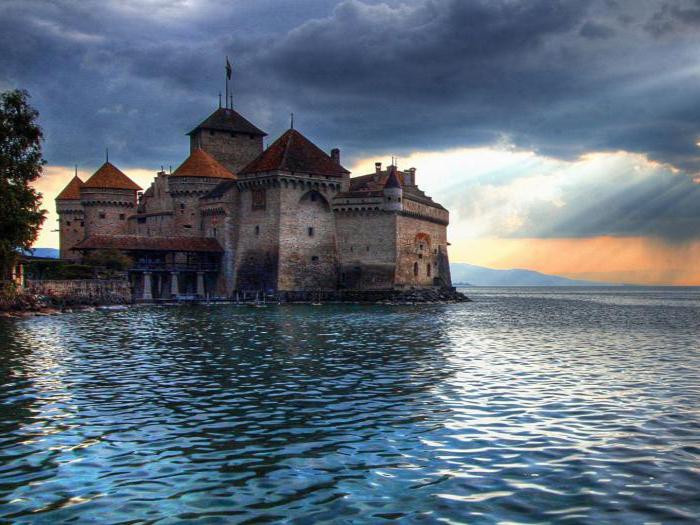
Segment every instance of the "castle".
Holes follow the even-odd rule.
[[[108,160],[84,183],[76,175],[57,197],[61,259],[78,261],[92,251],[116,249],[128,255],[133,262],[129,271],[135,298],[144,301],[190,297],[231,298],[240,293],[261,293],[293,298],[310,294],[417,289],[442,289],[451,287],[447,248],[448,211],[417,188],[415,168],[403,171],[376,163],[375,172],[354,178],[340,163],[340,150],[334,149],[328,155],[293,127],[263,150],[264,133],[232,108],[221,106],[189,133],[190,155],[173,173],[159,172],[146,192]]]

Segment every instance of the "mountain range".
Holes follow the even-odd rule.
[[[609,283],[571,279],[554,275],[550,275],[526,269],[516,269],[500,270],[463,263],[451,263],[450,267],[453,284],[464,286],[614,286]]]

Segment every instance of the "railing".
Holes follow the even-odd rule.
[[[179,272],[191,271],[194,272],[210,272],[219,271],[220,265],[216,263],[169,263],[153,261],[147,262],[136,262],[130,271],[156,271]]]

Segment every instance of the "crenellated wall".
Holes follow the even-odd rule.
[[[100,235],[119,235],[127,233],[129,228],[128,218],[136,212],[136,191],[132,190],[114,189],[81,188],[80,192],[82,205],[84,212],[84,220],[85,236]]]

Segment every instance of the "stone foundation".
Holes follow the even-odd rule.
[[[48,303],[57,306],[90,305],[103,305],[126,304],[132,302],[132,294],[129,281],[117,279],[113,280],[91,279],[87,280],[55,280],[29,281],[25,289],[26,293],[45,298]]]
[[[315,292],[309,291],[280,292],[277,297],[281,302],[292,303],[334,302],[369,303],[435,303],[458,302],[472,302],[469,298],[454,288],[428,288],[422,289],[397,290],[348,290]]]

